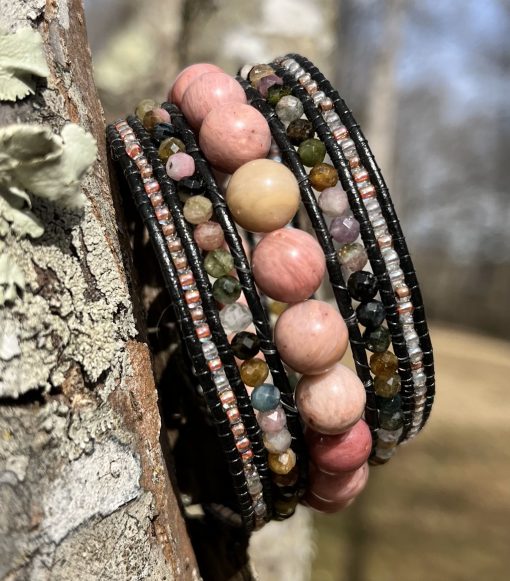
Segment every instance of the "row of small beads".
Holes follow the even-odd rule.
[[[152,167],[144,155],[140,144],[130,126],[123,120],[114,125],[125,144],[127,155],[132,158],[138,168],[155,214],[167,243],[171,258],[179,276],[179,281],[195,327],[195,332],[202,345],[202,350],[223,407],[229,421],[231,431],[235,439],[236,447],[243,461],[248,488],[253,500],[254,511],[258,521],[266,514],[266,507],[262,492],[262,484],[256,467],[253,462],[253,451],[240,415],[235,396],[230,386],[206,319],[198,289],[191,269],[179,238],[168,207],[164,202],[159,183],[154,179]],[[166,150],[162,154],[160,146],[160,155],[167,164],[167,172],[172,155],[177,155],[179,148],[174,153],[170,147],[168,159],[164,158]],[[144,114],[144,118],[151,112]],[[141,112],[139,106],[137,113]],[[170,121],[169,117],[164,122]]]

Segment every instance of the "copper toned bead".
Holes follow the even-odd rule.
[[[257,387],[265,381],[269,373],[269,369],[266,362],[259,358],[254,358],[243,362],[240,368],[240,373],[242,381],[247,385],[251,387]]]
[[[284,475],[289,473],[293,469],[296,464],[296,456],[293,450],[289,448],[286,452],[279,454],[268,454],[268,461],[269,467],[271,471],[277,474]]]
[[[235,423],[239,422],[240,418],[241,418],[240,413],[237,407],[234,406],[226,410],[226,414],[228,418],[231,423]]]
[[[159,220],[166,220],[170,217],[170,213],[169,208],[165,205],[163,205],[156,208],[155,209],[156,218]]]
[[[164,203],[163,197],[160,192],[159,192],[152,194],[150,197],[151,205],[152,205],[154,209],[160,206]]]

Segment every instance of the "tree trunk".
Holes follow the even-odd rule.
[[[0,255],[8,254],[26,279],[23,293],[1,309],[0,339],[14,341],[18,348],[0,363],[0,579],[10,580],[175,579],[183,580],[200,578],[181,512],[171,486],[160,444],[160,418],[149,350],[146,342],[143,319],[131,285],[129,246],[109,185],[102,110],[94,88],[81,0],[11,0],[2,4],[0,28],[10,32],[30,25],[42,34],[50,74],[46,82],[38,82],[36,94],[14,104],[0,103],[0,125],[29,122],[48,125],[58,134],[69,120],[90,131],[98,143],[99,155],[91,173],[82,182],[87,201],[82,213],[33,197],[33,212],[43,221],[45,232],[39,239],[18,238],[11,230],[0,233]]]

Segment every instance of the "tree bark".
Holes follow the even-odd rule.
[[[19,122],[44,123],[58,133],[67,122],[74,122],[91,132],[98,142],[99,156],[91,172],[82,183],[87,202],[82,213],[34,198],[32,211],[44,222],[45,232],[40,239],[17,238],[12,231],[0,235],[0,255],[7,251],[25,275],[25,291],[2,311],[3,333],[9,332],[19,343],[19,352],[1,367],[5,374],[0,380],[0,580],[128,579],[199,579],[199,573],[176,497],[171,487],[160,443],[160,418],[151,362],[140,309],[133,292],[127,239],[109,183],[102,110],[95,91],[81,0],[12,0],[2,4],[0,27],[10,32],[27,25],[42,33],[50,74],[46,82],[38,82],[36,94],[12,105],[0,103],[0,125]],[[3,392],[1,387],[10,378],[10,390]]]

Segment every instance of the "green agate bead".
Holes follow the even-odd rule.
[[[158,151],[159,156],[161,160],[165,163],[167,162],[169,157],[176,153],[180,151],[185,153],[185,144],[180,140],[174,137],[171,137],[164,140],[160,145]]]
[[[267,94],[267,102],[274,107],[282,97],[286,96],[291,94],[291,90],[289,87],[281,85],[273,85],[268,89]]]
[[[306,140],[301,143],[298,149],[298,153],[303,164],[308,167],[312,167],[323,162],[326,154],[326,146],[318,139],[312,138]]]
[[[234,262],[233,258],[229,252],[223,249],[216,249],[207,254],[204,260],[204,268],[209,275],[214,278],[219,278],[228,274],[234,269]]]
[[[235,302],[240,297],[241,291],[241,284],[235,277],[227,275],[217,279],[213,285],[212,294],[217,301],[223,304],[230,304]]]

